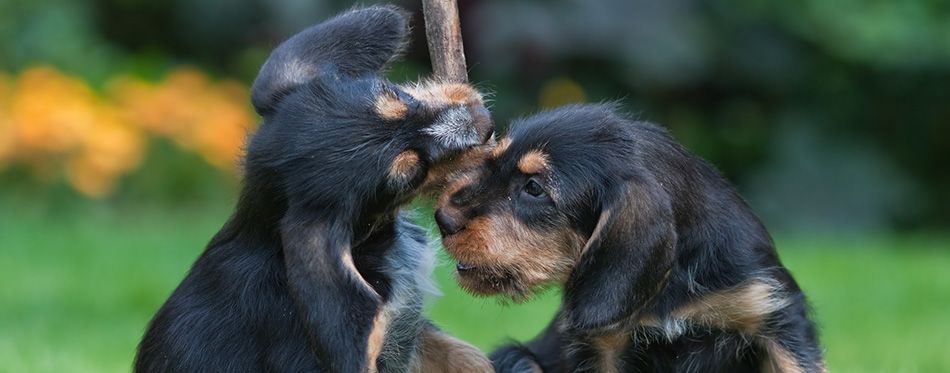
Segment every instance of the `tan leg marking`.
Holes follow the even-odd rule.
[[[750,335],[754,335],[758,332],[767,316],[783,308],[788,305],[788,301],[778,296],[774,285],[761,281],[754,281],[745,285],[732,289],[707,295],[702,298],[672,312],[672,317],[726,330],[734,330]]]
[[[427,327],[420,336],[418,350],[413,362],[413,366],[410,371],[416,373],[428,373],[432,372],[449,373],[489,373],[494,371],[490,361],[479,349],[465,342],[433,328]]]
[[[385,340],[388,324],[388,312],[378,312],[373,324],[368,340],[367,357],[367,367],[368,372],[373,373],[377,372],[376,362],[382,350]]]
[[[367,346],[367,371],[373,373],[377,371],[376,366],[376,361],[382,349],[385,339],[386,331],[388,324],[388,314],[383,310],[379,310],[373,322],[372,328],[368,337]],[[353,260],[352,255],[349,251],[345,251],[342,256],[343,267],[348,271],[365,287],[374,294],[377,294],[375,290],[362,276],[358,271]]]

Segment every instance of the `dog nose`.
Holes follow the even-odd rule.
[[[459,220],[453,217],[449,214],[443,209],[437,209],[435,215],[435,220],[439,228],[442,235],[445,236],[454,234],[460,231],[463,227]]]

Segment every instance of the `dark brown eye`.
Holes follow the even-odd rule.
[[[546,195],[545,191],[538,182],[531,178],[524,186],[524,192],[534,197],[542,197]]]

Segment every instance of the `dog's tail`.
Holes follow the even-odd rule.
[[[272,113],[282,98],[301,85],[321,76],[335,75],[339,74],[352,77],[375,73],[400,54],[407,41],[409,33],[409,20],[406,12],[394,6],[373,6],[352,10],[310,27],[281,43],[272,53],[261,69],[252,87],[252,102],[258,113],[265,117]]]

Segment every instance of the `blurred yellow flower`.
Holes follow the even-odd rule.
[[[575,81],[567,78],[559,78],[546,82],[542,87],[539,96],[539,103],[542,108],[552,108],[561,106],[572,103],[581,103],[586,101],[586,95],[583,87]]]
[[[82,146],[81,151],[71,158],[67,168],[70,184],[79,191],[89,196],[98,197],[104,196],[111,192],[115,182],[121,175],[135,168],[139,165],[145,146],[145,135],[142,130],[131,126],[121,120],[116,110],[111,107],[101,107],[98,117],[100,121],[94,131],[87,133],[81,140]]]
[[[237,162],[246,133],[257,120],[248,105],[250,100],[247,88],[235,81],[212,82],[200,71],[189,68],[183,68],[172,72],[161,84],[151,84],[132,77],[122,77],[111,82],[109,90],[110,95],[127,118],[131,118],[154,134],[168,137],[187,150],[198,153],[212,165],[225,170],[235,170]]]
[[[6,164],[17,163],[25,165],[43,180],[54,180],[63,172],[72,188],[90,197],[103,197],[111,192],[119,178],[139,166],[150,136],[168,138],[186,150],[197,153],[211,164],[221,169],[234,172],[247,130],[253,128],[256,118],[249,106],[249,95],[246,87],[234,81],[213,82],[204,74],[192,68],[183,68],[173,71],[162,81],[153,84],[133,76],[118,76],[107,83],[106,95],[100,95],[82,80],[63,74],[52,68],[40,66],[25,70],[16,78],[0,75],[0,172]]]
[[[10,135],[12,132],[12,124],[9,115],[9,108],[11,84],[9,76],[0,72],[0,169],[2,169],[9,160],[12,150],[13,139]]]
[[[39,157],[31,158],[35,155],[46,154],[64,154],[74,149],[82,132],[88,131],[95,122],[94,114],[91,108],[95,105],[93,93],[83,82],[63,75],[54,70],[44,67],[36,67],[22,73],[14,86],[10,106],[10,114],[13,125],[11,134],[17,155],[21,160],[32,161],[43,161]]]

